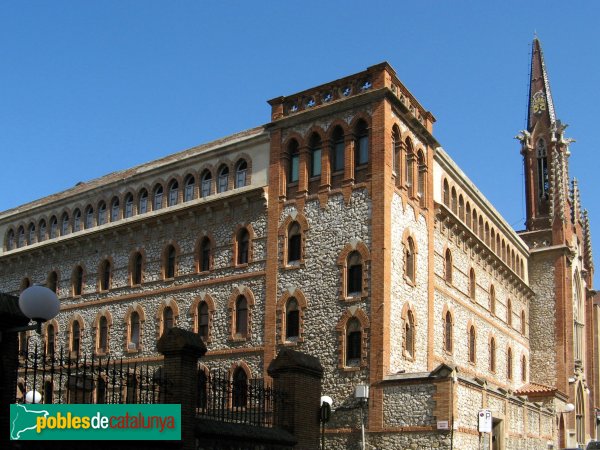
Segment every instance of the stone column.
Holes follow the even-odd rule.
[[[270,364],[267,372],[274,380],[273,389],[283,391],[286,400],[284,404],[276,404],[274,414],[276,425],[280,426],[294,435],[298,442],[296,448],[308,450],[319,448],[319,414],[321,391],[321,382],[323,375],[323,368],[317,358],[292,350],[284,348]]]
[[[164,355],[163,375],[166,385],[161,401],[170,404],[181,404],[181,433],[183,449],[195,449],[195,429],[196,406],[198,394],[197,389],[197,360],[207,352],[206,347],[199,335],[190,331],[175,327],[166,331],[157,342],[157,350]]]

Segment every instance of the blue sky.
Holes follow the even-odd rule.
[[[600,159],[595,132],[600,126],[599,2],[518,1],[340,2],[296,1],[260,2],[238,1],[53,1],[1,2],[0,9],[0,148],[3,155],[0,212],[77,184],[269,121],[268,99],[302,90],[361,70],[386,59],[406,86],[437,119],[433,132],[446,150],[515,229],[522,229],[524,217],[522,166],[519,143],[512,138],[525,126],[530,46],[535,31],[541,39],[558,118],[570,125],[566,135],[577,140],[571,147],[571,175],[579,179],[584,207],[590,210],[593,230],[600,230],[600,189],[597,177]],[[598,254],[600,235],[594,235]]]

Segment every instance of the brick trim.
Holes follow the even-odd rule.
[[[193,326],[193,330],[195,333],[199,333],[199,318],[198,309],[201,303],[204,302],[207,304],[208,310],[208,335],[204,342],[208,343],[212,343],[213,334],[214,316],[216,309],[215,303],[211,295],[207,293],[203,293],[194,299],[190,307],[189,311],[189,315],[192,319]]]
[[[237,342],[244,341],[250,341],[252,336],[253,313],[255,304],[255,299],[251,290],[246,287],[236,287],[230,296],[228,302],[228,309],[230,321],[229,322],[229,340]],[[244,337],[236,333],[235,327],[236,323],[236,301],[241,296],[245,296],[247,303],[247,335]]]
[[[337,324],[335,328],[338,334],[338,368],[340,369],[352,371],[358,369],[355,367],[350,367],[346,365],[346,330],[348,321],[353,318],[358,319],[361,327],[362,338],[361,349],[361,354],[359,368],[364,368],[368,366],[368,339],[370,327],[370,322],[368,316],[361,308],[351,307],[344,312]]]
[[[277,343],[284,345],[293,345],[297,342],[300,343],[304,341],[304,325],[305,313],[308,306],[306,299],[302,291],[294,287],[293,290],[286,290],[277,302],[276,313],[277,311]],[[286,341],[285,337],[286,323],[286,309],[288,301],[293,298],[295,298],[298,304],[299,312],[299,332],[297,341],[293,342],[289,341]]]

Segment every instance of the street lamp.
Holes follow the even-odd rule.
[[[55,317],[58,313],[60,309],[60,303],[55,292],[43,286],[35,285],[24,290],[19,297],[19,308],[24,315],[35,322],[35,324],[5,329],[0,329],[0,342],[2,338],[2,333],[13,333],[25,331],[34,330],[41,335],[41,327],[42,323]]]
[[[355,398],[360,401],[361,421],[361,435],[362,439],[361,444],[361,449],[365,450],[366,446],[365,437],[364,410],[364,405],[368,402],[369,396],[369,385],[364,384],[360,384],[355,387]]]

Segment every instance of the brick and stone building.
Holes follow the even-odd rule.
[[[324,369],[323,394],[332,396],[335,410],[326,430],[327,448],[353,448],[360,439],[360,417],[365,416],[367,448],[479,448],[478,411],[489,408],[493,415],[492,449],[573,447],[596,437],[596,408],[600,405],[598,383],[598,306],[592,286],[593,266],[589,219],[582,208],[577,182],[570,179],[568,167],[570,141],[556,115],[538,39],[533,44],[528,128],[519,134],[525,167],[527,218],[524,230],[515,231],[443,149],[432,133],[435,119],[404,86],[388,63],[299,93],[270,100],[272,115],[268,124],[91,181],[0,214],[0,291],[13,294],[36,282],[55,289],[62,303],[60,316],[45,325],[42,338],[49,353],[64,345],[74,357],[83,350],[147,361],[160,358],[155,345],[164,330],[175,325],[200,333],[208,348],[201,370],[222,369],[235,378],[268,376],[267,369],[279,350],[288,347],[318,357]],[[353,397],[358,384],[371,387],[367,407]]]

